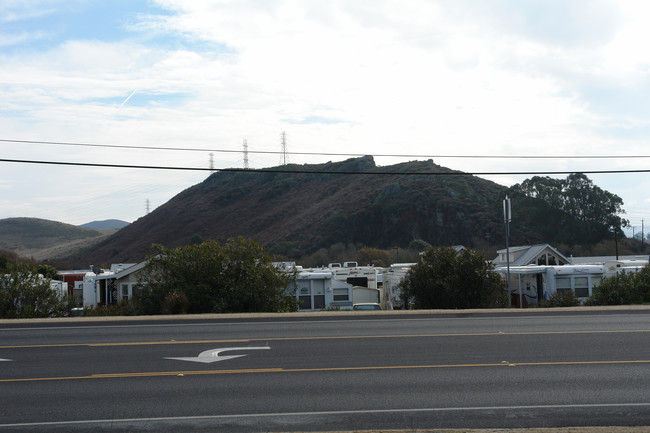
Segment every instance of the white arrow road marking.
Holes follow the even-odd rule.
[[[220,356],[220,352],[248,350],[266,350],[271,348],[268,345],[263,347],[237,347],[229,348],[213,349],[201,352],[197,357],[165,357],[164,359],[188,361],[203,363],[211,363],[245,356],[247,355],[236,355]]]

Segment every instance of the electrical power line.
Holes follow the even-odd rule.
[[[432,158],[439,159],[443,158],[474,159],[645,159],[650,158],[650,155],[479,155],[467,155],[439,154],[435,155],[419,154],[373,154],[374,157],[411,158]],[[242,150],[174,147],[125,145],[45,141],[4,139],[0,139],[0,142],[11,143],[34,144],[68,146],[110,148],[148,150],[178,151],[201,152],[234,153],[242,153]],[[342,153],[320,152],[292,152],[276,151],[248,150],[247,152],[253,154],[288,155],[325,156],[339,156],[356,157],[367,156],[367,153]]]
[[[588,170],[542,171],[514,171],[492,172],[463,172],[459,171],[441,172],[413,172],[363,171],[338,171],[270,168],[266,169],[217,168],[172,166],[154,166],[79,162],[49,161],[6,159],[2,158],[0,162],[31,164],[113,168],[167,170],[190,171],[212,171],[231,172],[264,173],[307,174],[350,175],[398,175],[421,176],[486,176],[509,175],[566,175],[574,173],[593,174],[617,174],[650,173],[650,169],[614,170]]]

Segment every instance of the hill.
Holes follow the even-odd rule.
[[[92,250],[71,258],[71,262],[92,263],[131,262],[143,260],[153,243],[159,243],[171,248],[208,239],[224,240],[239,235],[255,239],[274,252],[294,258],[337,243],[365,245],[380,248],[404,247],[417,238],[433,244],[444,245],[462,244],[466,246],[488,248],[492,242],[502,244],[503,232],[501,204],[506,188],[497,184],[474,176],[450,176],[454,171],[427,161],[416,161],[378,168],[371,156],[341,162],[312,165],[288,165],[280,168],[301,173],[251,172],[216,172],[203,182],[184,191],[159,208],[96,245]],[[333,174],[343,172],[356,174]]]
[[[35,218],[9,218],[0,220],[0,248],[12,251],[21,256],[34,258],[40,260],[70,255],[73,243],[76,249],[87,246],[113,233],[115,231],[105,232],[79,227],[59,222]],[[44,249],[51,253],[43,253]]]
[[[128,222],[120,220],[114,219],[109,219],[107,220],[98,221],[94,221],[81,225],[80,227],[99,230],[114,229],[120,229],[130,224]]]

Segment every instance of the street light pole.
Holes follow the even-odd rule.
[[[509,240],[510,230],[509,226],[511,221],[511,202],[507,195],[504,201],[503,200],[504,217],[506,240],[506,251],[507,273],[507,287],[509,307],[512,307],[511,299],[510,284],[510,269],[509,246]],[[520,306],[521,304],[521,298],[520,300]]]

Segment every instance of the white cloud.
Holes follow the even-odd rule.
[[[395,0],[312,2],[298,0],[189,2],[177,0],[157,1],[168,13],[144,10],[128,25],[134,37],[116,41],[74,37],[52,47],[0,54],[0,126],[8,138],[239,150],[245,138],[251,150],[279,150],[280,133],[287,130],[290,151],[377,154],[584,154],[646,151],[647,113],[637,107],[647,100],[650,60],[643,44],[649,35],[643,20],[647,7],[644,2],[495,0],[488,3],[474,0],[400,1]],[[152,165],[207,164],[208,152],[187,154],[112,149],[43,147],[37,155],[43,158],[91,161],[144,162]],[[602,166],[589,160],[568,162],[437,159],[437,163],[461,170],[499,171],[553,168],[576,169]],[[141,203],[147,191],[129,188],[130,182],[154,184],[159,176],[145,173],[138,176],[103,171],[94,190],[112,189]],[[32,158],[35,147],[0,144],[0,148],[13,157]],[[215,154],[215,165],[222,167],[241,166],[241,154]],[[190,185],[168,181],[149,195],[170,196]],[[250,154],[251,166],[260,167],[278,164],[278,156]],[[39,35],[39,28],[26,28],[20,32],[4,34],[6,43]],[[89,214],[104,205],[85,207],[86,220],[102,218]],[[323,162],[313,158],[294,156],[292,162]],[[500,176],[493,178],[505,184],[517,177]],[[611,161],[608,168],[626,166],[620,161]],[[384,165],[401,159],[380,158]],[[0,185],[12,179],[0,174]],[[176,179],[200,180],[200,175]],[[108,219],[111,208],[101,212]]]

